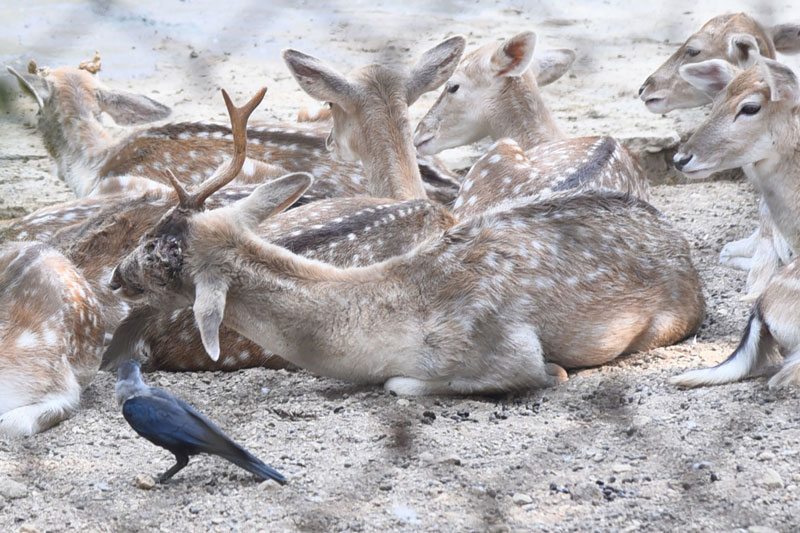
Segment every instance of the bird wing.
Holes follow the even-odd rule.
[[[186,404],[173,397],[167,398],[154,396],[135,396],[127,400],[123,405],[123,416],[133,429],[143,437],[158,445],[168,449],[181,448],[190,452],[206,451],[210,444],[216,444],[219,430],[209,427],[207,419],[195,417],[196,412],[187,411]]]

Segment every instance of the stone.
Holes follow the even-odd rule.
[[[135,486],[140,489],[149,490],[155,487],[156,481],[150,476],[146,474],[137,474],[134,480]]]
[[[780,475],[774,470],[770,468],[765,468],[760,479],[759,478],[758,484],[766,488],[771,489],[778,489],[783,488],[783,481]]]
[[[771,452],[767,451],[765,451],[758,454],[757,459],[760,461],[766,462],[767,461],[771,461],[775,459],[775,455]]]
[[[603,494],[597,483],[587,482],[582,482],[577,484],[570,489],[570,496],[573,501],[582,502],[589,502],[597,500],[597,501],[602,500]]]
[[[452,454],[445,457],[440,460],[440,463],[445,464],[451,464],[456,466],[460,466],[462,465],[462,461],[460,457],[456,455]]]
[[[10,479],[0,479],[0,496],[6,499],[10,500],[23,498],[28,495],[27,487],[23,484]]]
[[[529,495],[522,493],[515,493],[512,497],[512,502],[520,506],[524,505],[533,504],[533,499]]]

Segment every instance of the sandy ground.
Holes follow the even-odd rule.
[[[169,454],[136,437],[123,420],[113,399],[113,376],[102,372],[87,390],[79,414],[52,430],[22,441],[0,441],[0,531],[477,531],[797,531],[800,419],[796,413],[798,390],[769,391],[763,379],[693,391],[674,389],[665,380],[682,369],[722,361],[735,346],[750,307],[741,301],[745,274],[718,266],[716,258],[723,243],[749,234],[755,226],[755,198],[749,185],[735,180],[675,185],[675,176],[650,163],[655,203],[688,235],[705,287],[708,315],[697,337],[677,346],[629,356],[605,367],[577,372],[561,388],[499,398],[397,398],[376,387],[359,387],[298,372],[253,369],[230,373],[149,374],[148,381],[176,393],[206,413],[233,437],[291,478],[287,487],[263,483],[217,458],[198,457],[169,484],[145,491],[134,484],[136,474],[156,475],[172,464]],[[642,151],[651,146],[650,162],[662,160],[708,109],[654,116],[634,97],[639,84],[686,36],[714,14],[737,9],[757,14],[766,23],[800,20],[800,7],[785,2],[667,3],[653,7],[614,0],[603,2],[403,2],[343,2],[331,5],[227,2],[224,9],[196,2],[177,3],[168,15],[154,3],[11,2],[0,26],[0,61],[23,69],[31,55],[44,65],[76,64],[99,48],[104,59],[103,78],[111,87],[142,92],[174,107],[173,120],[225,120],[218,88],[224,86],[240,101],[264,83],[271,89],[255,120],[291,120],[299,107],[313,103],[296,86],[279,60],[278,51],[287,45],[318,55],[343,70],[379,59],[407,60],[451,33],[466,34],[470,47],[526,29],[536,29],[541,47],[572,47],[580,57],[569,75],[543,91],[564,130],[573,135],[612,133]],[[33,102],[12,94],[8,108],[0,112],[0,219],[17,216],[73,196],[52,174],[51,163],[36,134]],[[466,167],[483,145],[445,154],[453,168]],[[411,111],[418,120],[436,96],[427,94]]]

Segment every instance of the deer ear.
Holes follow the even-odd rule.
[[[705,61],[681,66],[679,70],[681,77],[694,87],[712,98],[726,87],[733,79],[739,73],[739,69],[727,61],[719,59],[714,59]]]
[[[785,101],[794,104],[800,102],[800,88],[797,77],[792,70],[783,64],[773,60],[765,59],[761,65],[770,89],[770,99],[773,101]]]
[[[800,24],[782,24],[774,27],[770,30],[776,51],[786,54],[793,54],[800,53]]]
[[[535,54],[533,67],[536,77],[537,85],[541,87],[553,83],[562,77],[572,65],[576,58],[575,52],[569,49],[552,49],[544,51],[541,55]]]
[[[109,114],[118,125],[132,125],[156,121],[169,117],[172,109],[146,96],[132,93],[111,91],[103,89],[95,89],[95,95],[101,110]]]
[[[258,187],[247,197],[239,201],[232,207],[240,221],[247,227],[254,227],[267,217],[285,210],[295,203],[313,183],[313,177],[307,173],[293,173],[263,184]]]
[[[744,33],[742,34],[735,34],[730,37],[728,44],[728,57],[737,65],[742,69],[746,69],[757,61],[761,54],[759,46],[755,37],[749,34]]]
[[[35,98],[40,110],[44,108],[44,101],[48,99],[52,90],[51,83],[41,76],[28,74],[21,74],[10,66],[6,66],[8,72],[16,78],[21,88]]]
[[[458,35],[449,38],[424,53],[412,68],[406,84],[407,96],[407,104],[412,105],[422,94],[436,89],[451,77],[457,67],[467,41],[463,36]]]
[[[321,101],[334,102],[348,112],[352,112],[355,108],[358,98],[358,94],[356,90],[344,76],[315,57],[292,49],[286,49],[281,52],[284,61],[301,88],[311,97]]]
[[[495,70],[497,76],[521,76],[530,66],[533,60],[536,41],[536,33],[529,31],[519,34],[507,40],[500,45],[491,59],[491,63]]]
[[[208,271],[198,275],[196,280],[195,297],[193,308],[195,318],[204,348],[213,361],[217,361],[220,355],[219,330],[223,320],[228,288],[226,283],[220,277],[216,277]]]

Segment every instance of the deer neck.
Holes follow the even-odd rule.
[[[377,383],[396,375],[412,375],[422,351],[424,338],[418,315],[424,304],[407,280],[393,272],[392,261],[366,267],[342,269],[298,256],[284,249],[260,240],[254,234],[241,232],[237,235],[229,234],[229,247],[213,258],[207,255],[193,264],[214,264],[231,273],[224,316],[225,325],[297,365],[320,375],[354,381]]]
[[[787,241],[795,254],[800,253],[800,108],[795,110],[789,118],[790,122],[786,127],[777,129],[778,134],[774,137],[778,139],[770,156],[743,168],[746,174],[762,195],[769,209],[770,214],[778,229]]]
[[[39,120],[39,126],[46,149],[55,160],[59,177],[80,197],[86,196],[96,185],[98,171],[108,156],[112,142],[111,135],[94,116],[91,111],[77,104],[70,107],[67,112],[57,113],[42,113]]]
[[[384,116],[377,120],[370,118],[370,124],[365,129],[367,148],[362,155],[362,161],[368,180],[368,189],[371,196],[390,198],[401,200],[420,199],[427,199],[418,165],[406,106],[388,102],[383,110]]]
[[[504,137],[508,137],[517,141],[524,150],[528,150],[541,143],[559,140],[565,138],[563,134],[558,127],[543,100],[532,73],[529,69],[523,76],[503,78],[501,89],[494,98],[490,99],[488,107],[488,117],[492,136],[495,140]]]

